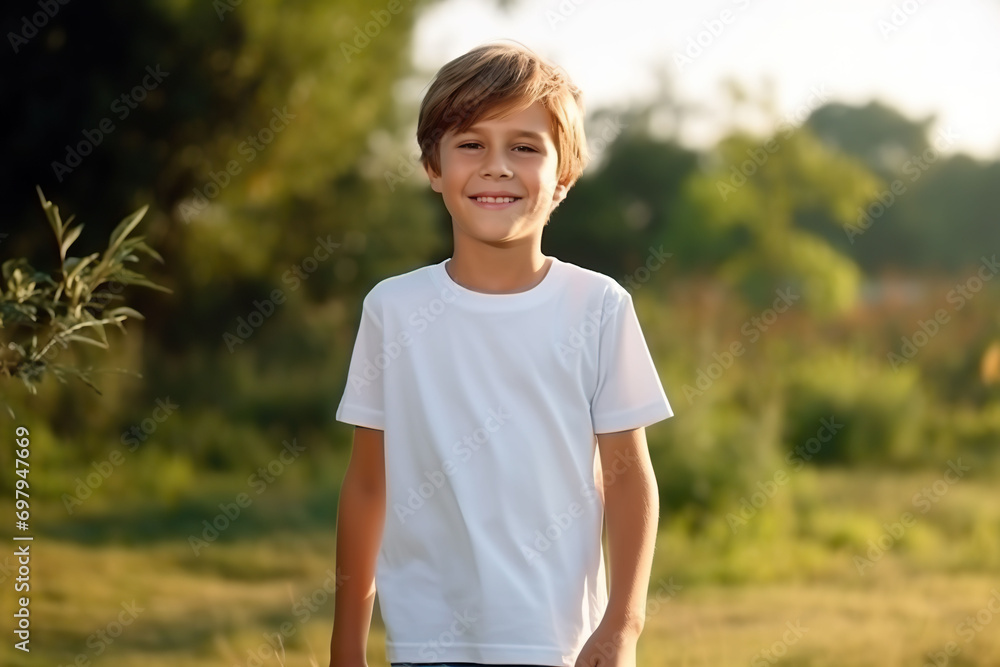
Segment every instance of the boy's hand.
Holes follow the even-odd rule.
[[[602,622],[584,645],[575,662],[575,667],[636,667],[636,654],[638,634],[628,632],[618,627],[607,626]]]

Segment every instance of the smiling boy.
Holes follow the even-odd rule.
[[[645,439],[645,427],[672,416],[627,291],[609,277],[542,254],[540,237],[549,217],[578,178],[587,162],[580,91],[562,71],[519,43],[484,44],[444,66],[434,79],[421,105],[417,136],[432,189],[441,195],[453,221],[453,257],[380,282],[367,294],[337,420],[356,426],[352,453],[339,498],[336,558],[343,579],[336,596],[330,667],[363,667],[376,589],[385,626],[387,655],[391,665],[522,665],[579,667],[635,667],[636,644],[645,621],[646,597],[658,521],[658,493]],[[610,593],[600,538],[606,519],[610,565]]]

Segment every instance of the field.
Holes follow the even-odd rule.
[[[945,665],[992,667],[1000,663],[1000,635],[991,621],[1000,605],[997,533],[1000,519],[994,488],[972,477],[956,483],[923,515],[911,505],[911,495],[941,476],[934,471],[898,473],[823,470],[777,492],[795,497],[811,488],[812,502],[793,502],[796,529],[749,531],[754,522],[772,526],[777,513],[764,506],[741,533],[711,525],[694,534],[680,517],[664,516],[647,606],[647,625],[639,646],[640,666],[726,666],[731,665],[862,666]],[[310,494],[275,488],[241,515],[224,534],[195,553],[187,537],[231,495],[221,488],[210,497],[180,498],[170,510],[120,502],[102,506],[98,498],[70,518],[61,506],[36,510],[32,565],[31,654],[25,654],[4,643],[0,661],[12,667],[43,665],[184,667],[327,664],[333,607],[334,543],[335,492]],[[887,535],[908,507],[916,518],[899,539],[882,539],[883,553],[866,553],[885,531]],[[377,608],[369,646],[369,665],[386,666]],[[4,595],[4,617],[11,618],[12,596]],[[861,575],[855,557],[872,558]],[[809,530],[802,530],[802,512],[808,512]]]

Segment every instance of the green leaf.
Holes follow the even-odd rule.
[[[59,216],[58,207],[54,206],[51,202],[46,200],[40,187],[36,184],[36,190],[38,194],[44,211],[58,239],[61,239],[63,234],[63,227]]]
[[[71,282],[82,270],[85,267],[98,257],[100,253],[94,253],[82,259],[76,258],[71,258],[71,260],[67,260],[67,268],[71,267],[69,263],[72,259],[78,259],[78,263],[73,264],[72,268],[66,276],[66,282]]]
[[[139,243],[136,247],[137,250],[141,250],[161,263],[165,263],[161,255],[144,243]]]
[[[144,278],[140,277],[140,278],[131,280],[130,284],[145,286],[162,292],[171,294],[174,292],[168,288],[154,283]]]
[[[0,268],[2,272],[3,279],[5,283],[10,279],[15,263],[23,260],[20,258],[12,258],[4,262]]]
[[[53,365],[52,369],[58,379],[64,384],[63,373],[67,373],[76,377],[92,389],[99,395],[103,395],[101,391],[91,382],[88,375],[72,366],[59,365],[57,366]]]
[[[83,343],[85,343],[99,347],[103,349],[107,349],[108,347],[107,343],[103,343],[100,341],[89,338],[85,336],[75,334],[71,334],[64,339],[66,340],[77,341]]]
[[[81,224],[67,232],[66,236],[60,247],[61,259],[65,260],[66,251],[79,236],[84,226],[85,225]]]
[[[14,275],[18,271],[25,274],[33,274],[35,271],[25,258],[12,258],[3,263],[2,268],[3,277],[5,282],[9,282]]]
[[[121,314],[141,320],[145,320],[145,317],[137,311],[127,306],[120,306],[106,313],[110,317],[116,317]]]
[[[141,208],[122,220],[111,234],[108,247],[105,251],[100,263],[95,267],[94,272],[98,279],[103,279],[109,269],[111,269],[116,262],[116,253],[128,234],[133,230],[148,209],[148,204]]]
[[[171,289],[153,283],[147,279],[142,274],[123,268],[121,268],[115,276],[118,281],[127,285],[142,285],[168,293],[172,293]]]
[[[109,247],[107,253],[113,253],[127,236],[135,227],[140,221],[148,209],[148,204],[142,207],[122,220],[112,233],[110,237]]]
[[[88,322],[95,331],[99,333],[100,338],[106,348],[108,343],[108,342],[104,328],[104,325],[95,319],[88,311],[84,310],[82,312],[84,320]]]

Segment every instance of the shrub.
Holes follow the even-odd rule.
[[[66,253],[82,232],[83,224],[71,227],[73,216],[63,224],[57,207],[47,200],[38,187],[39,198],[59,246],[60,266],[57,280],[45,272],[37,270],[24,258],[9,259],[2,264],[3,290],[0,294],[0,328],[3,332],[0,349],[0,379],[20,379],[32,394],[36,392],[36,384],[48,370],[61,382],[70,374],[101,394],[88,375],[90,370],[53,362],[59,346],[66,350],[73,342],[109,349],[104,325],[113,324],[125,333],[122,322],[129,317],[144,319],[141,314],[126,306],[107,308],[112,301],[121,300],[120,287],[132,284],[141,285],[169,293],[169,289],[148,281],[143,275],[125,268],[125,262],[138,262],[137,253],[144,253],[161,262],[162,258],[144,243],[144,237],[128,238],[147,210],[145,206],[123,219],[112,232],[105,253],[93,253],[84,257],[67,257]],[[14,417],[13,409],[5,403],[9,413]],[[83,335],[90,328],[92,336]],[[109,289],[98,291],[105,284]]]

